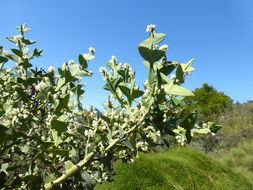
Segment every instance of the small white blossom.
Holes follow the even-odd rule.
[[[12,69],[6,69],[7,74],[8,73],[11,73],[12,71]]]
[[[95,135],[94,134],[92,130],[90,128],[89,130],[85,130],[85,136],[91,137]]]
[[[125,68],[129,68],[129,64],[127,63],[126,63],[122,66]]]
[[[168,50],[168,45],[165,44],[161,46],[160,45],[159,50],[166,51]]]
[[[13,37],[14,39],[18,40],[22,38],[24,36],[20,35],[17,35]]]
[[[50,72],[54,72],[55,71],[55,67],[51,66],[48,68],[49,73]]]
[[[23,57],[22,55],[23,59],[28,59],[30,57],[27,55],[23,55]]]
[[[170,78],[173,79],[177,78],[176,77],[176,75],[175,74],[171,74]]]
[[[89,47],[89,51],[91,54],[95,54],[96,51],[95,50],[93,47]]]
[[[116,56],[111,56],[111,60],[115,62],[117,62],[117,60]]]
[[[71,65],[75,63],[74,60],[69,60],[68,63],[69,64]]]
[[[3,50],[2,52],[5,56],[6,54],[7,56],[8,52],[7,50]]]
[[[41,91],[44,87],[45,89],[46,84],[43,82],[41,82],[35,86],[35,89],[39,91]]]
[[[156,26],[157,25],[151,24],[149,25],[147,25],[146,32],[151,32]]]
[[[158,47],[158,45],[153,45],[153,49],[157,49]]]
[[[102,72],[106,72],[106,68],[104,67],[100,67],[99,70],[99,72],[104,73]]]

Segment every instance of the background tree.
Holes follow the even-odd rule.
[[[189,105],[188,109],[191,110],[197,110],[199,114],[199,119],[207,121],[216,120],[218,116],[219,116],[223,113],[228,109],[232,109],[232,105],[233,101],[230,97],[226,95],[222,92],[218,92],[214,87],[206,83],[204,83],[201,88],[196,88],[194,92],[195,96],[186,97],[185,100],[188,105]]]

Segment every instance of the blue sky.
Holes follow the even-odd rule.
[[[15,26],[25,23],[34,30],[28,36],[37,41],[36,47],[44,50],[43,57],[35,61],[35,66],[46,68],[52,65],[56,67],[61,66],[63,62],[73,59],[77,61],[78,54],[87,52],[90,45],[96,49],[96,59],[90,63],[90,70],[94,71],[94,77],[84,79],[87,84],[85,101],[86,105],[91,104],[101,108],[106,98],[107,92],[102,89],[103,81],[98,70],[113,54],[123,63],[128,62],[136,70],[138,83],[145,82],[147,75],[147,71],[143,64],[137,48],[138,44],[149,35],[145,31],[147,24],[157,24],[157,32],[162,32],[168,35],[164,43],[169,45],[168,56],[170,60],[186,62],[192,58],[196,59],[194,66],[197,70],[188,79],[184,86],[193,90],[206,82],[212,85],[217,89],[232,97],[235,101],[244,102],[248,100],[253,100],[253,87],[252,83],[253,69],[253,0],[247,0],[176,0],[140,0],[136,1],[132,0],[121,1],[117,0],[94,0],[90,1],[80,0],[69,1],[65,0],[45,0],[41,1],[27,0],[2,0],[1,4],[0,35],[0,44],[9,49],[10,43],[3,37],[17,35]]]

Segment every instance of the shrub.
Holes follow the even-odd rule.
[[[83,188],[84,176],[88,174],[95,181],[108,180],[113,170],[112,165],[118,158],[126,162],[131,162],[142,151],[147,152],[162,144],[170,145],[167,136],[172,136],[182,145],[191,142],[193,133],[209,133],[216,129],[216,125],[212,123],[208,125],[196,125],[196,112],[188,113],[184,111],[182,96],[189,96],[194,95],[191,91],[181,86],[184,82],[187,73],[193,71],[193,59],[186,63],[181,63],[167,60],[166,53],[169,46],[165,45],[158,47],[165,38],[165,34],[155,32],[155,25],[149,25],[147,29],[149,37],[140,44],[138,48],[148,72],[148,81],[141,87],[136,85],[135,73],[129,64],[118,63],[117,59],[114,55],[106,64],[109,70],[103,67],[100,70],[105,81],[104,89],[110,92],[105,112],[101,115],[92,107],[88,109],[83,109],[82,100],[84,93],[82,77],[92,76],[92,72],[88,70],[88,64],[94,57],[95,49],[90,47],[88,53],[79,55],[77,62],[72,60],[67,62],[60,68],[49,67],[47,72],[42,69],[33,68],[32,60],[41,56],[42,50],[36,48],[31,50],[31,46],[35,41],[27,39],[26,33],[31,30],[25,24],[18,27],[19,35],[6,38],[17,46],[9,52],[0,46],[0,158],[2,181],[2,187],[29,189],[35,189],[44,188],[48,190],[54,188]],[[169,76],[173,72],[177,74],[171,80]]]
[[[200,116],[199,120],[200,119],[206,121],[211,121],[215,120],[220,116],[225,113],[225,111],[232,108],[232,102],[233,102],[231,98],[223,93],[224,92],[218,92],[215,88],[211,86],[206,83],[202,84],[202,88],[198,88],[194,90],[194,92],[195,96],[187,97],[186,96],[185,100],[189,107],[188,109],[190,109],[197,110]]]
[[[196,150],[187,148],[176,148],[168,152],[160,154],[141,154],[140,158],[135,163],[126,165],[120,162],[117,163],[115,171],[116,175],[112,178],[115,180],[111,183],[107,182],[100,185],[96,186],[96,190],[156,190],[166,190],[173,189],[182,190],[214,190],[249,190],[253,188],[253,184],[247,178],[215,160],[208,156]]]

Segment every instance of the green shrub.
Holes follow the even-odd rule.
[[[217,91],[214,87],[206,83],[204,83],[201,88],[197,88],[194,92],[195,96],[187,97],[185,99],[186,103],[189,105],[189,109],[192,110],[197,110],[199,113],[200,118],[199,119],[207,121],[212,121],[223,114],[226,111],[231,109],[233,100],[228,96],[222,92]]]
[[[215,190],[234,190],[232,189],[241,190],[253,189],[253,186],[247,178],[240,174],[233,171],[229,168],[206,155],[193,149],[185,148],[177,148],[168,152],[160,154],[141,154],[140,158],[132,164],[117,163],[116,168],[116,174],[112,183],[107,182],[96,187],[96,190],[150,190],[154,189],[165,190],[171,189],[184,190],[206,190],[210,189]]]

